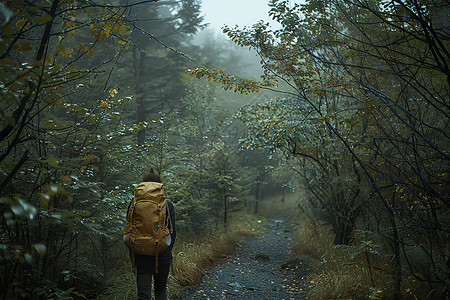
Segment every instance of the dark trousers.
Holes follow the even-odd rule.
[[[170,267],[170,263],[161,263],[161,261],[158,265],[158,273],[155,273],[155,265],[151,263],[147,264],[135,264],[135,273],[138,295],[138,300],[151,300],[152,280],[152,276],[154,280],[154,284],[155,300],[166,300],[166,288],[169,271]]]

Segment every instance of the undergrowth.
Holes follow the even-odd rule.
[[[315,268],[306,283],[306,296],[308,300],[337,299],[393,299],[394,274],[392,256],[381,247],[374,249],[373,245],[363,241],[356,240],[353,246],[339,245],[333,245],[334,236],[330,226],[321,223],[313,217],[303,214],[297,229],[293,245],[294,252],[301,257],[310,257],[316,260]],[[410,274],[408,270],[403,269],[402,298],[406,300],[429,299],[435,299],[443,293],[422,282],[418,282],[415,277]]]

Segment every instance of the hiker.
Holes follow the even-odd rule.
[[[172,249],[176,238],[175,225],[175,216],[174,207],[171,201],[165,198],[160,176],[152,167],[143,178],[142,181],[136,188],[135,195],[128,208],[127,213],[127,220],[124,231],[124,243],[129,249],[131,262],[134,269],[139,300],[151,300],[152,276],[154,280],[154,291],[156,300],[166,300],[166,287],[170,267],[172,264]]]

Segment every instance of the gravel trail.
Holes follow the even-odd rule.
[[[198,286],[188,289],[185,295],[180,298],[181,300],[194,299],[275,299],[279,300],[298,299],[304,299],[300,286],[303,285],[293,271],[281,267],[282,263],[291,258],[289,251],[293,233],[286,229],[283,219],[272,219],[267,222],[266,229],[260,237],[246,238],[234,253],[207,270],[203,278],[203,283]]]

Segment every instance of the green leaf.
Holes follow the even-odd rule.
[[[11,116],[5,115],[4,118],[9,126],[14,127],[16,123],[16,120]]]
[[[30,265],[33,263],[33,259],[31,255],[29,253],[25,253],[27,254],[24,254],[25,261]]]
[[[8,24],[7,26],[3,28],[3,30],[1,34],[3,35],[1,36],[9,35],[15,33],[15,29],[10,25]]]
[[[5,197],[1,197],[0,199],[0,203],[7,204],[11,206],[14,205],[14,201],[12,199]]]
[[[37,252],[40,256],[44,256],[47,250],[45,245],[40,243],[36,244],[35,243],[34,247]]]
[[[49,164],[55,167],[59,166],[58,165],[58,163],[54,156],[51,155],[47,157],[47,162],[48,160]]]
[[[6,104],[10,105],[14,103],[16,99],[13,95],[10,94],[6,96],[5,101]]]
[[[48,204],[51,198],[48,194],[44,193],[40,193],[39,195],[41,200],[41,202],[44,207],[48,207]]]
[[[20,40],[14,44],[13,49],[17,51],[24,52],[32,50],[31,44],[29,40]]]
[[[9,65],[18,65],[19,63],[17,61],[9,59],[0,59],[0,64]]]
[[[46,23],[52,20],[52,17],[50,15],[46,14],[40,16],[38,16],[34,18],[34,22],[37,23]]]

